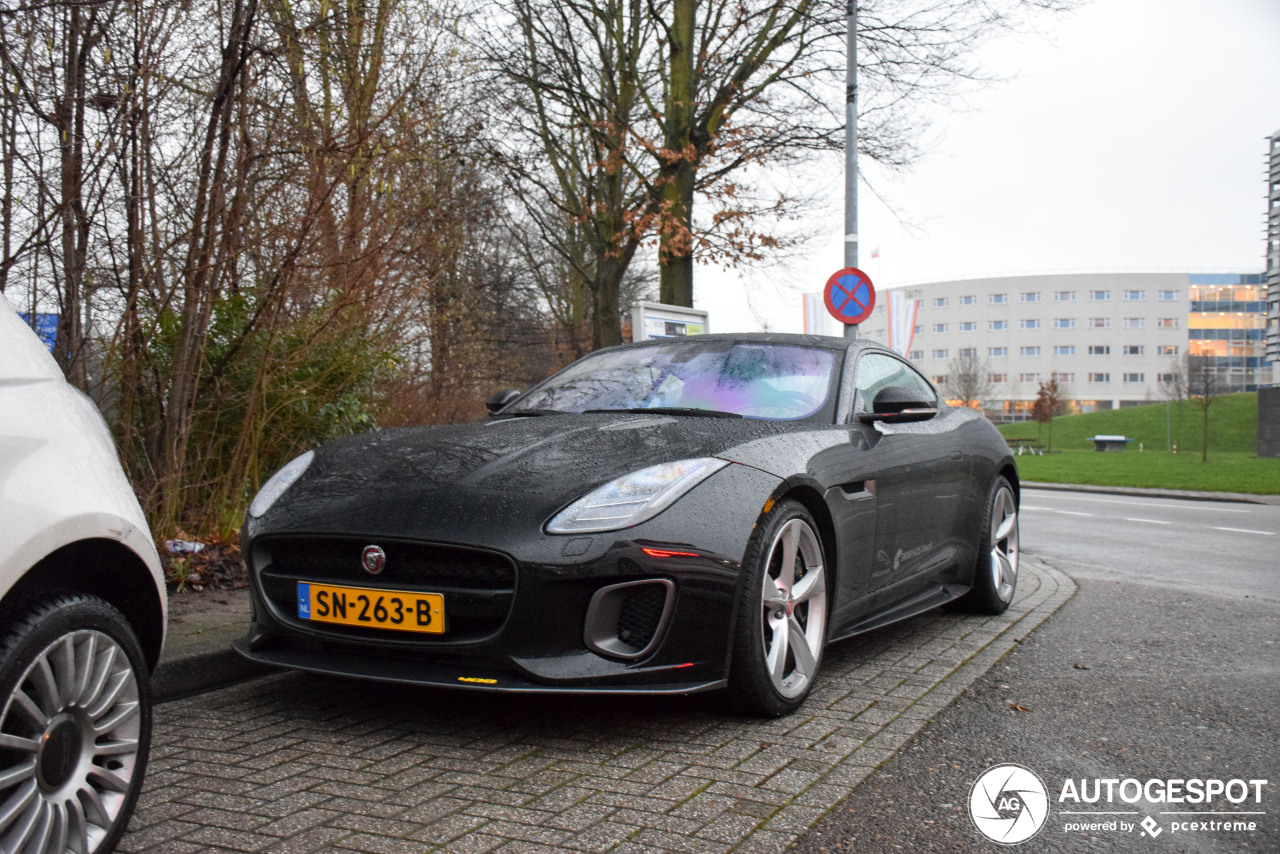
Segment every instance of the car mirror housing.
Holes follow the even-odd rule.
[[[934,417],[937,413],[936,401],[922,400],[919,391],[902,387],[887,387],[877,393],[872,403],[872,412],[859,414],[859,419],[865,423],[880,421],[887,423],[904,423],[928,420]]]
[[[514,389],[508,389],[494,393],[486,402],[486,409],[490,415],[495,415],[521,395],[521,391]]]

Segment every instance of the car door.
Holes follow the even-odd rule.
[[[936,390],[909,364],[890,353],[874,351],[862,354],[856,369],[852,421],[858,424],[868,447],[866,467],[868,480],[873,480],[876,497],[875,551],[869,572],[868,591],[876,611],[890,606],[944,580],[963,550],[956,536],[956,524],[968,482],[968,462],[960,442],[959,429],[965,419],[952,414],[938,398]],[[870,412],[877,392],[891,387],[908,389],[938,407],[938,414],[927,420],[902,424],[863,423],[858,416]]]

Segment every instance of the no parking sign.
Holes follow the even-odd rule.
[[[866,320],[871,314],[875,304],[875,291],[869,275],[856,268],[850,267],[838,271],[829,278],[824,289],[824,302],[829,313],[838,321],[846,325],[859,324]]]

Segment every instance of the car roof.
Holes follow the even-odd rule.
[[[875,344],[868,339],[847,339],[839,337],[790,333],[755,332],[725,333],[703,334],[693,336],[658,338],[619,346],[624,347],[660,346],[674,342],[692,343],[701,341],[712,342],[748,343],[817,347],[831,350],[844,351],[854,347]]]

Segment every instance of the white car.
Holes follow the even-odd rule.
[[[0,852],[106,852],[112,850],[124,831],[142,785],[151,731],[150,673],[158,661],[164,639],[166,600],[161,565],[140,506],[122,470],[109,430],[90,398],[70,386],[47,349],[0,294]]]

